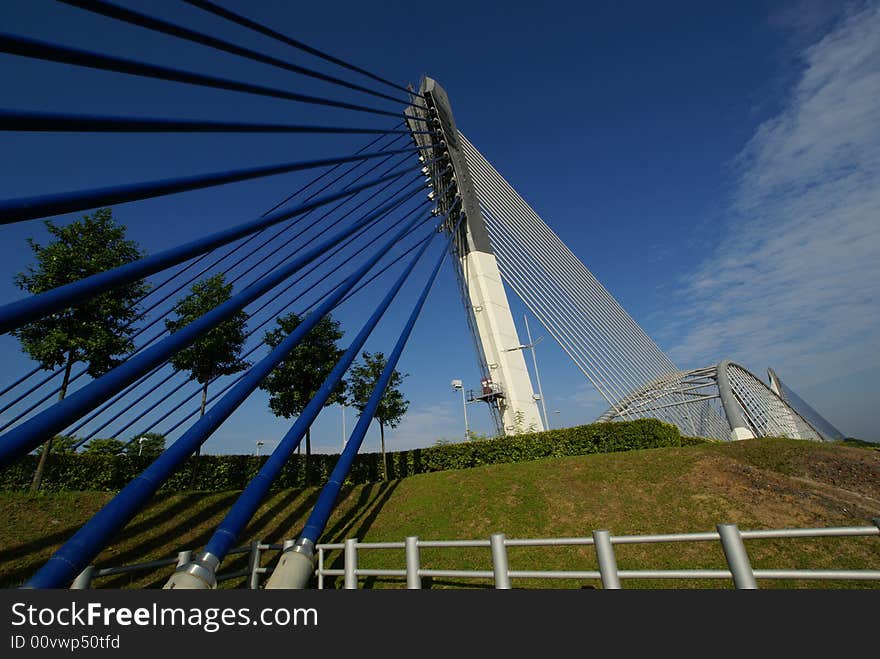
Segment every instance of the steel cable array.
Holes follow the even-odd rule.
[[[464,136],[459,133],[502,275],[621,419],[658,416],[696,435],[705,433],[710,426],[714,436],[724,424],[717,411],[705,400],[691,401],[685,394],[674,391],[667,394],[675,405],[647,408],[637,413],[627,408],[628,399],[643,392],[650,383],[654,386],[677,383],[682,373],[525,201]],[[700,428],[693,420],[692,407],[705,420]]]
[[[365,301],[356,295],[399,264],[405,266],[379,304],[369,300],[370,317],[333,372],[340,379],[416,268],[438,231],[434,225],[424,236],[420,229],[439,212],[426,213],[426,180],[420,170],[433,162],[419,155],[423,147],[394,147],[404,135],[434,134],[430,127],[423,130],[319,123],[175,118],[1,109],[0,131],[40,133],[217,133],[315,135],[376,135],[375,139],[352,154],[293,161],[27,197],[0,201],[0,225],[314,169],[324,171],[260,216],[143,257],[130,263],[0,306],[0,331],[9,332],[96,296],[155,275],[157,284],[135,302],[140,318],[125,327],[136,346],[116,368],[76,388],[70,386],[89,373],[85,367],[65,374],[64,399],[39,409],[63,388],[54,386],[34,404],[30,398],[66,369],[57,369],[29,384],[39,366],[2,389],[0,397],[27,383],[26,390],[4,405],[3,411],[16,410],[23,401],[31,404],[0,429],[0,467],[5,466],[59,432],[85,433],[76,443],[78,448],[118,422],[114,437],[141,423],[147,433],[178,411],[184,414],[164,434],[169,435],[195,415],[185,409],[187,379],[172,385],[182,374],[168,365],[172,356],[239,311],[248,313],[243,356],[254,358],[266,342],[257,332],[293,308],[304,321],[240,375],[211,378],[219,385],[205,413],[75,535],[27,584],[33,587],[57,587],[69,582],[77,565],[99,553],[107,539],[130,519],[174,470],[222,424],[323,316],[354,299]],[[334,65],[405,93],[404,99],[288,59],[279,58],[188,27],[99,0],[61,0],[65,4],[233,56],[397,105],[388,110],[321,94],[185,70],[9,34],[0,34],[0,53],[120,74],[312,105],[340,111],[400,118],[414,96],[409,89],[209,2],[193,1],[188,4]],[[165,328],[145,334],[174,311],[173,297],[200,278],[220,274],[234,289],[229,299],[172,334]],[[317,398],[295,426],[297,434],[314,420],[324,403]],[[244,525],[249,517],[238,510],[235,517]],[[426,288],[415,307],[423,306]]]

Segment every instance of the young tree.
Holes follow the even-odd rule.
[[[149,284],[141,280],[81,301],[74,305],[11,331],[27,354],[47,370],[64,367],[58,401],[66,396],[73,364],[85,361],[89,376],[96,377],[102,375],[120,363],[126,354],[134,349],[132,338],[135,323],[143,317],[136,302],[149,291]],[[125,227],[114,223],[111,208],[98,210],[66,226],[58,226],[47,220],[45,225],[53,240],[43,247],[32,238],[27,241],[36,259],[36,264],[15,276],[14,282],[21,289],[34,295],[140,259],[144,254],[135,242],[125,238]],[[33,492],[39,489],[54,438],[48,438],[44,445],[32,483]]]
[[[385,451],[384,426],[393,428],[397,427],[408,409],[409,402],[399,389],[406,374],[401,374],[395,369],[392,373],[387,386],[374,415],[375,419],[379,421],[383,467],[383,478],[387,480],[387,465]],[[362,413],[388,361],[382,352],[370,353],[365,351],[362,355],[363,363],[356,363],[350,371],[349,390],[353,405]]]
[[[125,445],[120,440],[113,438],[95,438],[87,444],[83,452],[92,455],[106,455],[113,456],[122,453]]]
[[[344,352],[336,344],[343,336],[339,323],[328,314],[317,323],[259,386],[270,394],[269,405],[274,415],[286,418],[300,415],[318,390]],[[294,312],[276,319],[277,328],[265,334],[265,343],[274,348],[304,320]],[[324,406],[345,402],[346,383],[342,379],[328,399]],[[310,428],[306,433],[306,461],[311,455]]]
[[[153,459],[158,457],[164,451],[165,447],[166,439],[164,435],[159,433],[146,433],[131,438],[124,451],[130,455],[140,456]]]
[[[241,310],[216,326],[192,344],[172,355],[170,362],[175,369],[189,372],[189,378],[202,384],[200,416],[204,416],[209,382],[216,377],[233,374],[247,368],[250,364],[239,357],[245,340],[245,331],[248,314]],[[177,302],[173,309],[177,318],[165,320],[166,328],[173,334],[232,297],[233,285],[226,284],[222,272],[193,285],[189,294]],[[195,452],[196,457],[200,454],[200,447]],[[197,472],[193,469],[193,483]]]

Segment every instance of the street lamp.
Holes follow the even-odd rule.
[[[143,443],[149,439],[146,437],[141,437],[136,441],[138,441],[139,449],[138,455],[141,456],[142,454]]]
[[[342,450],[344,451],[347,442],[346,431],[346,406],[345,402],[341,402],[342,420]]]
[[[455,379],[450,382],[453,390],[460,390],[462,394],[463,410],[464,415],[465,431],[465,441],[469,441],[469,429],[466,408],[466,402],[462,379]]]
[[[510,351],[529,349],[531,350],[537,385],[538,385],[538,395],[540,399],[546,428],[548,431],[550,427],[547,411],[537,364],[535,349],[535,345],[542,340],[543,337],[539,337],[537,341],[533,341],[528,322],[527,316],[524,314],[524,319],[529,343],[524,345],[522,344],[518,346],[504,350],[505,352]]]
[[[261,454],[261,450],[264,445],[264,441],[260,440],[256,440],[257,452],[258,458]]]

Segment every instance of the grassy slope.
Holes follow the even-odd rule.
[[[880,451],[791,440],[752,440],[744,442],[553,459],[422,475],[390,483],[359,486],[345,492],[322,540],[326,542],[352,537],[370,541],[399,541],[409,534],[426,539],[485,539],[495,531],[512,537],[588,536],[593,529],[606,528],[617,534],[665,533],[712,530],[717,522],[737,523],[741,529],[871,524],[871,518],[880,516]],[[64,493],[32,497],[14,492],[0,494],[0,513],[7,522],[0,531],[0,587],[19,585],[90,515],[111,497],[104,493]],[[158,497],[97,560],[98,565],[118,565],[167,557],[181,549],[201,547],[238,492],[202,494],[188,493]],[[880,541],[876,538],[829,539],[747,542],[754,567],[880,569]],[[719,544],[618,546],[618,565],[622,569],[724,568]],[[316,490],[277,492],[260,509],[241,544],[253,538],[276,542],[297,532],[315,501]],[[596,569],[591,547],[553,549],[511,548],[511,569]],[[489,549],[422,550],[422,565],[433,568],[490,569]],[[161,586],[170,571],[166,570],[105,579],[98,584],[105,587]],[[404,567],[402,550],[363,553],[360,567]],[[721,582],[626,582],[627,587],[728,586]],[[513,583],[523,587],[582,587],[584,582],[549,581]],[[426,588],[477,586],[473,581],[425,580]],[[775,583],[787,587],[834,587],[847,585],[829,582]],[[400,587],[400,581],[368,579],[366,587]],[[243,565],[242,559],[224,565],[228,570]],[[870,584],[859,582],[849,586],[863,588]]]

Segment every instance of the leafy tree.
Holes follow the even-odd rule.
[[[151,458],[156,458],[165,450],[166,437],[159,433],[146,433],[131,438],[125,449],[126,453]],[[145,441],[139,442],[140,438],[145,438]]]
[[[122,452],[124,448],[124,443],[117,439],[113,438],[97,438],[90,441],[86,446],[84,450],[84,454],[99,455],[116,455]]]
[[[209,382],[216,377],[233,374],[247,368],[250,364],[239,357],[246,337],[245,331],[248,315],[244,310],[240,310],[213,328],[188,347],[175,353],[169,361],[175,369],[189,372],[189,378],[202,384],[200,416],[204,416]],[[173,334],[224,302],[230,299],[234,285],[226,284],[222,272],[193,285],[188,295],[178,301],[173,308],[176,318],[165,320],[166,328]],[[200,453],[200,447],[194,452],[197,457]],[[193,481],[197,472],[193,469]]]
[[[374,415],[375,419],[379,421],[383,467],[383,477],[387,480],[387,465],[385,450],[384,430],[385,426],[393,428],[397,427],[408,409],[409,401],[403,395],[399,388],[407,374],[401,374],[395,369],[392,373],[387,386]],[[353,405],[362,413],[388,361],[382,352],[370,353],[365,351],[362,355],[363,363],[358,363],[353,366],[350,375],[349,390]]]
[[[270,394],[269,405],[274,415],[286,418],[300,415],[318,390],[344,352],[336,344],[343,336],[339,323],[328,314],[315,325],[259,386]],[[273,348],[278,345],[301,324],[303,319],[294,312],[276,319],[277,328],[265,334],[265,343]],[[346,384],[342,379],[328,399],[324,406],[336,403],[344,404]],[[311,453],[310,428],[306,433],[306,456],[307,462]]]
[[[89,376],[98,377],[119,364],[134,347],[132,336],[135,330],[134,324],[143,317],[136,302],[148,292],[149,284],[141,280],[81,301],[73,306],[27,324],[12,331],[27,354],[47,370],[64,367],[58,401],[66,396],[72,368],[75,363],[85,362]],[[14,281],[19,288],[31,294],[37,294],[134,261],[144,256],[137,243],[125,238],[125,227],[115,223],[111,209],[105,207],[65,226],[57,226],[50,221],[44,223],[53,240],[44,246],[31,238],[27,241],[37,262],[15,276]],[[32,483],[32,490],[39,490],[54,437],[45,442]]]
[[[51,450],[55,453],[68,454],[74,453],[76,450],[76,443],[80,440],[76,437],[71,435],[57,435],[53,437]],[[42,453],[44,446],[42,446],[37,449],[38,456]]]

